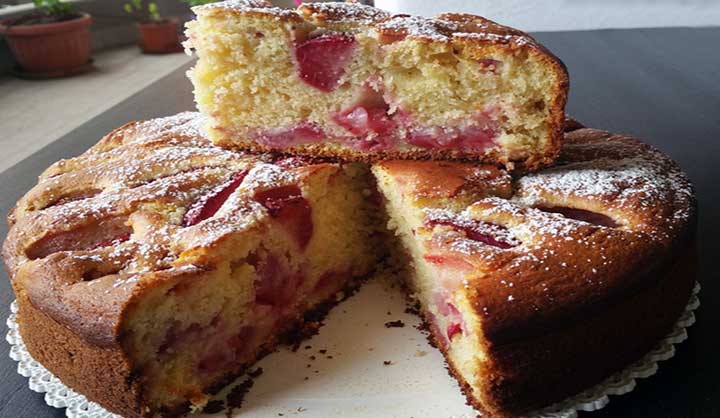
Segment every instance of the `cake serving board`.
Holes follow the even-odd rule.
[[[418,317],[405,311],[407,306],[402,291],[393,285],[390,277],[381,275],[370,280],[354,295],[333,309],[326,319],[318,335],[302,343],[296,352],[285,347],[267,356],[256,365],[264,370],[244,397],[242,408],[234,410],[233,417],[251,417],[358,418],[363,417],[386,418],[404,417],[425,418],[474,418],[479,414],[466,404],[457,384],[448,374],[441,354],[428,343],[425,334],[416,328],[421,324]],[[671,332],[644,358],[598,385],[572,398],[527,416],[537,418],[575,418],[578,410],[590,411],[602,408],[609,402],[608,395],[620,395],[631,391],[635,386],[635,379],[651,376],[657,371],[657,363],[674,356],[674,345],[687,339],[686,329],[695,322],[693,311],[700,305],[697,296],[700,287],[697,283],[686,309]],[[113,418],[117,417],[69,389],[30,356],[21,339],[15,319],[16,303],[8,322],[7,340],[11,344],[10,357],[18,362],[18,373],[29,378],[30,389],[45,394],[45,400],[49,405],[60,408],[65,407],[68,418]],[[196,414],[196,418],[219,418],[227,416],[224,411],[214,414]],[[400,327],[385,323],[399,320],[405,325]],[[217,399],[224,399],[227,389],[218,395]],[[245,376],[236,382],[246,381]]]

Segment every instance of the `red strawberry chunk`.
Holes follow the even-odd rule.
[[[496,135],[491,129],[486,126],[477,126],[473,125],[466,128],[461,131],[457,139],[460,149],[467,150],[482,151],[494,145],[494,139]]]
[[[490,114],[499,113],[498,109],[491,109],[474,115],[472,122],[466,126],[446,127],[441,128],[437,126],[423,127],[412,129],[409,134],[408,143],[424,148],[431,149],[455,149],[477,151],[482,151],[494,145],[498,130],[498,123],[490,117]]]
[[[256,333],[255,327],[249,325],[242,327],[238,333],[229,338],[227,344],[232,347],[236,350],[236,354],[241,354],[248,346],[249,348],[249,343]]]
[[[363,106],[358,106],[339,113],[333,116],[333,119],[336,123],[355,135],[363,135],[367,134],[369,130],[368,121],[368,112]]]
[[[325,134],[323,130],[315,124],[310,122],[303,122],[291,128],[267,131],[258,134],[255,138],[255,140],[268,147],[275,149],[281,149],[293,146],[317,142],[325,139]]]
[[[282,307],[289,305],[295,297],[298,288],[304,280],[301,274],[290,272],[282,258],[271,253],[256,266],[257,276],[255,283],[256,296],[255,299],[258,304],[268,305]]]
[[[299,247],[303,249],[307,246],[312,236],[313,232],[312,209],[308,201],[302,197],[302,193],[300,189],[297,185],[288,185],[268,190],[257,192],[254,198],[268,210],[271,216],[277,220],[295,239]]]
[[[449,226],[456,230],[463,231],[468,239],[484,243],[488,245],[504,249],[512,248],[520,244],[504,226],[481,221],[473,220],[470,221],[464,220],[461,224],[448,219],[434,219],[427,222],[428,225],[444,225]]]
[[[236,334],[229,337],[227,341],[219,346],[215,346],[215,351],[201,358],[197,364],[197,368],[200,372],[209,373],[220,371],[235,362],[242,359],[243,354],[247,353],[248,349],[252,348],[251,341],[256,334],[256,329],[252,326],[244,326]]]
[[[481,229],[469,228],[465,229],[466,235],[469,239],[476,241],[482,242],[489,245],[504,249],[511,248],[517,245],[511,241],[493,234],[492,232],[485,232]],[[500,226],[494,225],[500,229],[506,229]],[[493,225],[492,223],[487,225]]]
[[[568,218],[585,222],[596,225],[614,228],[620,226],[617,222],[609,216],[595,212],[582,209],[558,206],[556,207],[547,207],[539,206],[535,208],[545,212],[558,213]]]
[[[234,191],[240,186],[248,171],[243,171],[235,174],[226,182],[219,186],[209,193],[204,196],[192,205],[185,215],[183,221],[183,226],[191,226],[211,217],[215,214]]]
[[[296,46],[295,55],[299,77],[308,84],[322,91],[331,92],[338,87],[340,79],[345,73],[347,65],[351,60],[356,41],[351,35],[342,33],[330,33],[305,40]]]
[[[168,329],[162,342],[158,349],[158,354],[162,354],[168,351],[168,350],[179,342],[183,342],[186,340],[191,340],[196,338],[201,333],[202,329],[201,325],[198,323],[192,323],[184,329],[180,329],[180,323],[176,322]]]
[[[460,323],[452,322],[447,327],[446,333],[447,335],[448,340],[451,341],[454,336],[458,334],[462,334],[462,327]]]
[[[387,113],[387,107],[382,107],[356,106],[334,115],[333,119],[336,123],[344,128],[354,135],[363,136],[371,133],[375,133],[381,135],[385,134],[392,130],[395,126],[394,122]]]
[[[93,249],[102,248],[112,246],[129,240],[132,233],[127,232],[110,239],[104,240],[98,243]]]
[[[209,373],[216,372],[224,368],[232,361],[231,354],[225,351],[217,351],[219,352],[212,353],[200,359],[197,365],[197,369],[201,372],[205,373]]]
[[[500,72],[503,66],[503,62],[498,60],[492,59],[479,59],[477,61],[483,71],[488,71],[496,74]]]

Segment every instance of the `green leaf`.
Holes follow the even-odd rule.
[[[156,21],[160,21],[160,16],[158,7],[156,3],[151,1],[148,5],[148,11],[152,20]]]
[[[34,5],[41,11],[46,14],[53,16],[63,16],[68,14],[72,12],[73,8],[72,4],[68,3],[58,0],[33,0]]]
[[[131,14],[133,13],[133,9],[131,4],[127,3],[125,5],[124,3],[123,9],[126,13]]]

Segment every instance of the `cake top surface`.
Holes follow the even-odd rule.
[[[567,133],[557,165],[538,172],[511,177],[501,172],[476,175],[482,168],[468,164],[457,164],[448,169],[439,167],[447,163],[394,161],[380,163],[375,166],[396,183],[404,202],[422,211],[423,226],[414,232],[423,243],[425,259],[438,270],[449,290],[460,289],[487,321],[483,321],[486,335],[499,341],[511,340],[518,335],[528,335],[540,321],[552,322],[565,315],[576,317],[580,311],[594,307],[648,280],[659,280],[666,265],[687,250],[694,226],[695,202],[693,189],[687,177],[673,161],[656,149],[633,138],[593,129],[578,129]]]
[[[3,248],[4,258],[14,280],[20,280],[35,304],[56,319],[73,327],[102,345],[110,342],[113,328],[106,325],[145,286],[151,287],[169,277],[187,274],[200,274],[218,261],[213,258],[240,233],[244,238],[241,247],[232,249],[239,255],[260,239],[268,223],[268,207],[260,196],[284,186],[301,186],[307,177],[319,170],[338,170],[337,164],[294,161],[290,164],[269,155],[253,156],[216,147],[199,131],[204,119],[199,114],[187,112],[170,117],[128,124],[110,133],[82,155],[55,163],[40,176],[39,183],[20,200],[9,217],[11,227]]]
[[[368,25],[381,22],[388,19],[391,15],[387,11],[370,6],[358,3],[324,2],[318,3],[303,3],[298,8],[298,12],[308,18],[329,22],[354,22],[368,24]]]
[[[328,26],[349,24],[354,25],[359,24],[373,28],[385,39],[397,40],[408,37],[426,41],[446,43],[458,40],[509,44],[537,47],[549,55],[552,55],[543,48],[528,34],[513,28],[505,26],[476,15],[460,13],[444,13],[431,18],[403,14],[393,15],[381,9],[355,2],[323,2],[303,3],[296,10],[274,7],[268,2],[257,0],[228,0],[195,7],[193,9],[197,15],[230,13],[237,14],[262,15],[282,20],[296,20],[301,17],[320,26]]]

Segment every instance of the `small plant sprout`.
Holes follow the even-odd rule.
[[[143,0],[132,0],[129,2],[124,4],[123,8],[125,12],[133,16],[134,19],[142,23],[156,23],[162,21],[157,4],[154,2],[147,2],[147,6]]]
[[[71,4],[60,0],[33,0],[35,7],[44,14],[49,16],[60,17],[67,15],[73,12],[73,8]]]

